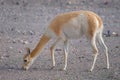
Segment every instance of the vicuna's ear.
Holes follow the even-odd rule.
[[[28,54],[30,54],[30,48],[27,47],[26,49]]]

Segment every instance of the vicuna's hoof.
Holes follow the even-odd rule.
[[[55,66],[54,66],[50,68],[50,70],[54,69]]]
[[[22,69],[24,70],[28,70],[30,68],[26,67],[23,66]]]
[[[63,68],[60,70],[65,71],[66,71],[66,68]]]

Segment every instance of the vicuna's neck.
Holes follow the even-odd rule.
[[[40,40],[36,47],[35,48],[31,53],[30,56],[31,54],[31,58],[33,58],[37,56],[39,54],[46,44],[50,39],[50,37],[45,35],[43,35]]]

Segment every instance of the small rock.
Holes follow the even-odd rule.
[[[17,20],[17,18],[15,17],[12,19]]]
[[[112,49],[111,52],[113,51]]]
[[[86,57],[82,56],[77,58],[80,58],[78,59],[84,58]]]
[[[9,67],[8,71],[12,71],[11,67],[10,69]]]
[[[113,37],[114,36],[118,36],[118,35],[116,32],[112,32]]]
[[[81,59],[81,57],[77,57],[80,59]]]
[[[108,29],[106,33],[103,33],[104,36],[109,37],[111,36],[111,31],[109,30]]]
[[[28,41],[23,41],[23,44],[28,44]]]
[[[5,55],[2,57],[6,57],[7,58],[11,56],[9,55]]]
[[[1,5],[4,5],[4,2],[1,2]]]
[[[22,40],[21,40],[17,40],[21,43],[25,42]]]
[[[4,55],[0,56],[0,59],[2,59],[10,57],[10,55],[6,54],[2,54]]]
[[[111,36],[111,34],[110,30],[107,30],[107,36]]]
[[[19,5],[19,2],[16,2],[16,5]]]
[[[24,41],[22,40],[17,40],[21,43],[24,44]]]
[[[11,46],[8,48],[13,49],[13,47]]]
[[[20,50],[19,53],[22,53],[22,50]]]
[[[72,2],[70,1],[65,4],[69,5],[73,3]]]
[[[17,41],[23,44],[28,44],[30,42],[23,40],[19,40]]]
[[[35,35],[35,32],[31,31],[29,31],[30,36],[31,35]]]
[[[63,51],[60,49],[55,49],[55,51]]]
[[[20,42],[22,41],[18,38],[17,41]]]
[[[119,48],[119,46],[114,47],[117,48]]]
[[[26,35],[26,31],[23,31],[22,34],[25,35]]]
[[[17,33],[21,33],[21,31],[20,30],[16,30]]]
[[[113,36],[114,35],[118,34],[116,32],[112,32]]]
[[[107,0],[105,3],[104,1],[104,5],[108,5],[108,4]]]
[[[16,40],[14,39],[11,41],[14,43],[16,43]]]
[[[15,29],[16,28],[11,28],[11,31],[14,31]]]
[[[1,35],[2,34],[6,33],[4,31],[0,31]]]

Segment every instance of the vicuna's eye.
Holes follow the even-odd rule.
[[[24,60],[24,62],[27,62],[27,60]]]

